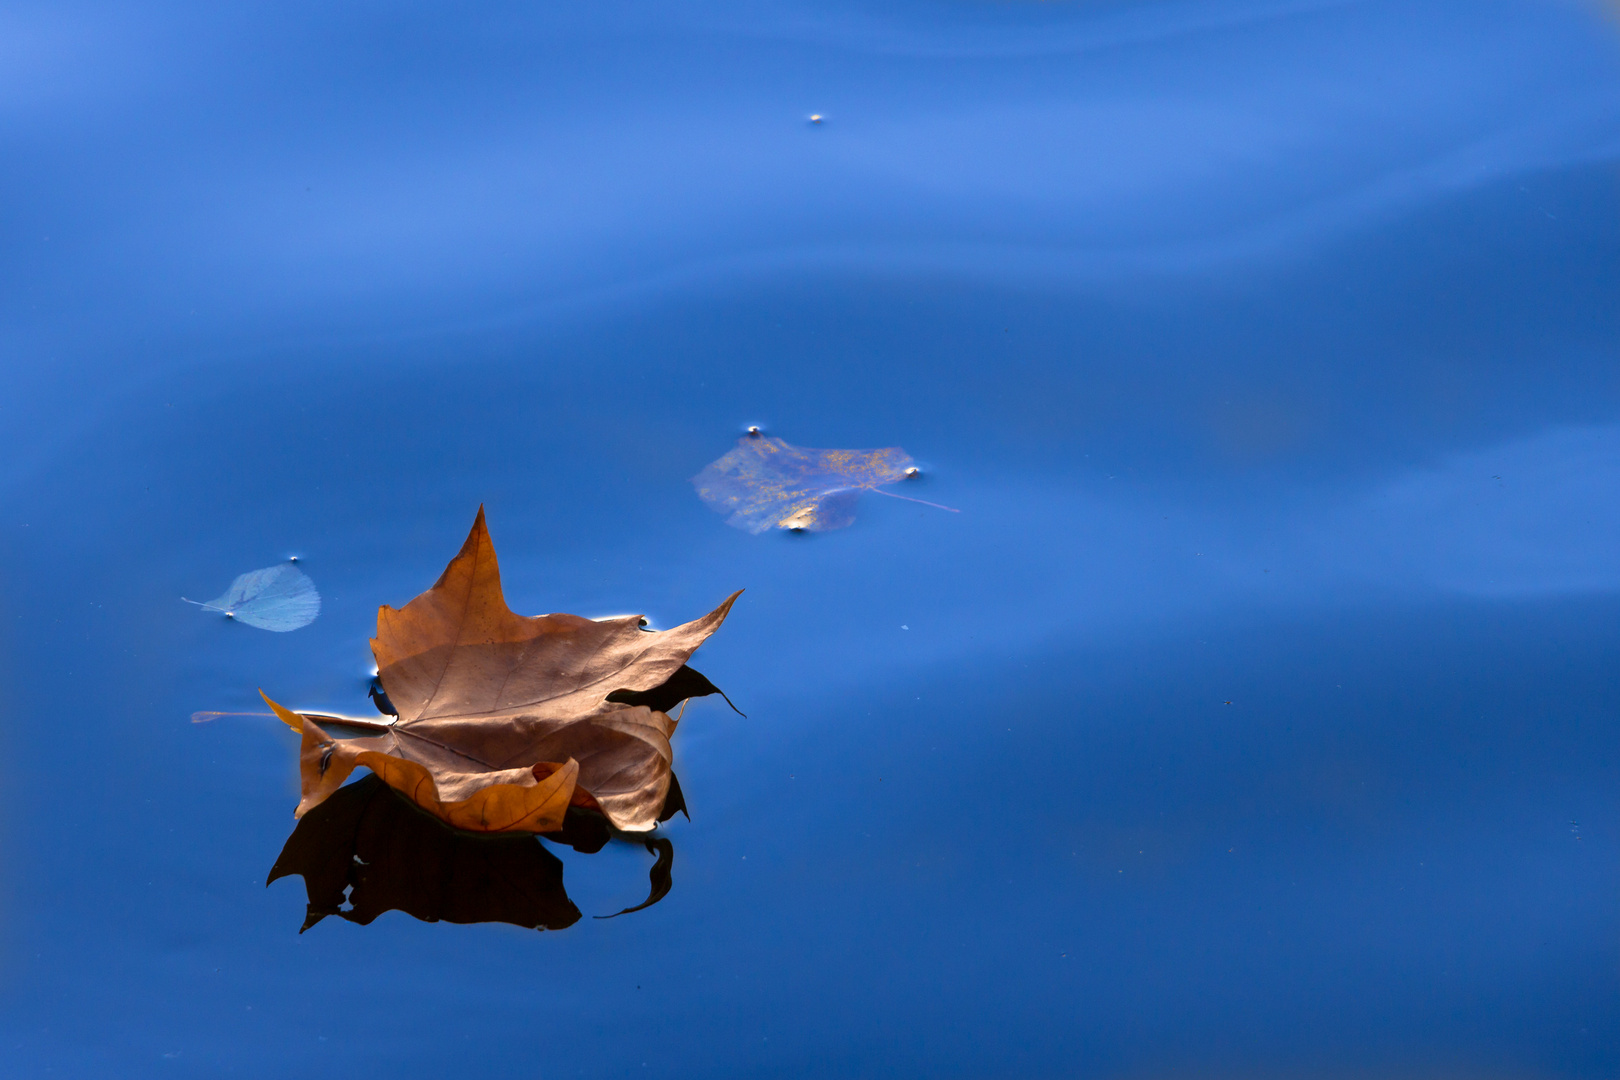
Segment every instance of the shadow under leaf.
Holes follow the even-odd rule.
[[[564,890],[562,862],[532,834],[492,836],[466,833],[450,828],[411,804],[375,776],[367,776],[340,789],[301,818],[271,870],[266,885],[290,875],[303,876],[309,905],[300,934],[330,915],[364,926],[389,910],[398,910],[424,921],[461,923],[502,922],[538,930],[560,930],[575,924],[582,914]],[[542,835],[586,855],[598,852],[615,836],[602,814],[571,807],[562,830]],[[673,843],[664,837],[641,841],[655,857],[648,900],[615,915],[644,910],[672,891]],[[670,792],[658,821],[666,821],[686,808],[679,784],[672,774]]]
[[[297,874],[304,877],[309,906],[300,934],[331,914],[363,926],[389,910],[399,910],[421,920],[459,923],[502,922],[534,929],[564,929],[582,918],[563,887],[563,863],[531,833],[477,834],[458,831],[419,808],[376,776],[370,775],[340,788],[305,814],[286,842],[266,882]],[[646,706],[664,713],[690,698],[723,693],[701,674],[684,665],[662,684],[647,691],[615,690],[606,700]],[[604,815],[588,806],[569,806],[561,830],[540,834],[547,841],[568,846],[583,854],[595,854],[617,835]],[[633,836],[656,856],[648,899],[607,918],[642,910],[663,899],[672,889],[673,844],[667,838]],[[667,822],[678,812],[690,817],[678,778],[673,772],[657,823]],[[332,727],[353,726],[357,721],[320,715]],[[377,702],[379,710],[390,704],[383,696]]]
[[[375,776],[368,776],[341,789],[301,819],[269,874],[268,883],[292,874],[304,876],[309,908],[301,933],[331,914],[364,926],[388,910],[401,910],[421,920],[460,923],[503,922],[534,929],[563,929],[578,921],[582,915],[563,889],[563,864],[534,837],[482,837],[452,831],[405,801]]]
[[[656,855],[655,863],[650,872],[650,890],[648,898],[641,904],[623,909],[615,914],[594,917],[600,919],[607,919],[642,910],[653,905],[666,896],[672,889],[673,844],[666,838],[653,838],[644,842],[648,852]]]

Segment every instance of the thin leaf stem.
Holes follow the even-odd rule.
[[[877,488],[870,488],[875,493],[918,503],[950,512],[957,513],[962,512],[958,509],[932,502],[898,494]]]
[[[300,713],[319,724],[324,725],[334,724],[344,726],[355,727],[385,732],[395,730],[395,725],[392,724],[326,714],[310,713]]]
[[[366,720],[315,713],[299,713],[322,725],[337,725],[362,728],[382,732],[394,730],[393,725]],[[255,717],[271,717],[275,714],[266,712],[211,711],[192,712],[190,719],[192,723],[205,723],[221,717],[232,716]]]

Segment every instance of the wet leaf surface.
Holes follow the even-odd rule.
[[[812,532],[845,528],[855,521],[854,507],[861,490],[881,493],[878,487],[917,475],[913,459],[900,447],[865,450],[812,449],[794,446],[779,438],[752,433],[741,438],[733,449],[707,467],[691,480],[698,494],[711,509],[727,516],[726,523],[757,535],[773,528]]]
[[[225,593],[208,602],[186,601],[251,626],[277,632],[287,632],[301,628],[313,622],[320,612],[321,600],[312,580],[298,568],[288,563],[252,571],[237,576]]]

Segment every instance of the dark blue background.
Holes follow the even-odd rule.
[[[1620,1071],[1620,366],[1620,40],[1606,8],[1561,2],[648,3],[114,5],[57,2],[0,9],[0,491],[0,977],[2,1071],[11,1076],[311,1076],[1610,1077]],[[396,912],[365,928],[329,919],[302,936],[299,879],[263,886],[297,802],[293,740],[270,719],[187,723],[192,710],[256,708],[256,686],[301,708],[363,711],[374,612],[430,585],[485,503],[513,609],[688,619],[749,590],[696,661],[750,716],[695,702],[675,743],[692,819],[672,822],[675,891],[648,911],[551,933],[418,922]],[[725,527],[687,484],[752,422],[801,446],[906,448],[928,471],[919,493],[961,514],[866,496],[849,531],[753,537]],[[281,636],[230,623],[179,602],[296,553],[326,600],[312,627]],[[588,915],[640,901],[650,858],[636,845],[561,852],[570,894]]]

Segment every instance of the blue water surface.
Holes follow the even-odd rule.
[[[0,1074],[22,1077],[590,1077],[1607,1078],[1620,1070],[1620,40],[1614,8],[1565,0],[1193,0],[387,4],[52,3],[0,9],[0,359],[0,791]],[[271,718],[189,716],[260,709],[256,687],[299,708],[365,714],[376,606],[402,604],[434,581],[483,504],[517,612],[642,613],[667,628],[748,590],[694,663],[738,704],[695,700],[674,743],[690,817],[669,822],[674,890],[646,911],[596,921],[646,897],[651,855],[623,841],[590,856],[553,844],[581,921],[554,932],[386,915],[365,927],[329,917],[305,933],[302,879],[264,881],[294,824],[297,741]],[[906,492],[961,512],[865,495],[852,528],[810,536],[730,530],[688,483],[751,425],[804,447],[903,447],[925,470]],[[322,592],[318,621],[272,634],[183,603],[294,555]]]

